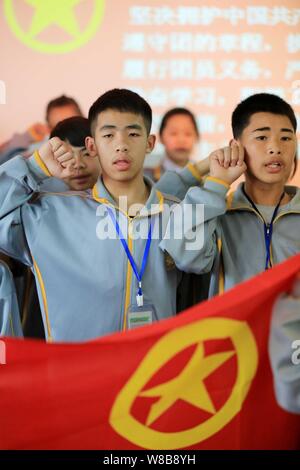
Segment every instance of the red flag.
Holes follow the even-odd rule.
[[[6,349],[6,364],[0,365],[0,449],[249,449],[292,449],[300,446],[300,417],[286,412],[276,404],[267,349],[270,317],[274,301],[279,293],[289,289],[296,274],[300,269],[300,254],[282,264],[244,283],[222,295],[192,308],[177,317],[143,328],[80,344],[48,344],[38,341],[3,339]]]

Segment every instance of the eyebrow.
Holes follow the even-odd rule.
[[[258,128],[252,131],[252,132],[263,131],[271,131],[271,128],[269,127],[261,127],[263,128]],[[287,132],[294,133],[294,131],[292,129],[288,128],[283,128],[279,130],[282,132]]]
[[[142,130],[142,126],[138,124],[131,124],[127,126],[126,125],[125,129],[131,129]],[[106,124],[100,128],[100,131],[112,129],[117,129],[117,126],[113,125]]]

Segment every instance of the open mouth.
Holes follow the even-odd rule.
[[[114,162],[114,166],[116,166],[118,170],[123,171],[128,170],[131,165],[131,162],[127,159],[120,159]]]
[[[274,162],[270,163],[264,166],[266,166],[270,168],[275,168],[282,167],[282,164],[279,162]]]
[[[265,165],[266,169],[270,172],[276,173],[281,171],[283,167],[283,164],[279,161],[274,161]]]

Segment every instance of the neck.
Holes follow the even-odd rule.
[[[189,160],[190,159],[187,159],[183,161],[182,160],[178,162],[175,163],[180,167],[183,168],[188,164]]]
[[[269,206],[276,206],[281,198],[282,193],[284,193],[284,185],[281,184],[283,183],[271,185],[266,183],[258,182],[257,181],[254,185],[253,182],[246,181],[244,187],[245,191],[255,204]],[[290,199],[286,192],[280,203],[280,205],[286,204]]]
[[[130,216],[135,214],[131,214],[130,207],[134,205],[145,205],[146,202],[149,196],[150,191],[143,178],[143,173],[139,173],[133,180],[127,181],[116,181],[111,179],[105,175],[102,176],[104,185],[111,195],[119,208],[120,202],[120,197],[127,197],[127,211]]]
[[[189,162],[189,158],[185,159],[187,160],[183,160],[175,161],[174,159],[170,158],[171,157],[167,154],[166,156],[168,161],[175,165],[179,167],[184,168],[187,164]]]

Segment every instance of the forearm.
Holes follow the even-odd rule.
[[[3,218],[7,214],[26,203],[31,198],[33,193],[39,191],[40,184],[48,177],[43,169],[39,166],[34,157],[31,157],[27,160],[19,156],[18,156],[0,166],[0,218]]]
[[[156,188],[164,193],[169,194],[176,197],[181,200],[183,200],[187,192],[190,188],[194,186],[198,186],[203,184],[203,178],[207,173],[209,168],[208,159],[205,159],[205,161],[194,163],[189,163],[184,169],[179,172],[171,171],[167,171],[156,184]]]
[[[225,197],[228,189],[228,185],[207,178],[203,188],[193,188],[189,190],[182,204],[176,205],[170,215],[169,223],[163,240],[160,245],[161,249],[168,252],[175,262],[179,269],[187,272],[202,273],[208,272],[212,267],[216,253],[216,236],[218,217],[226,212],[226,207]]]

